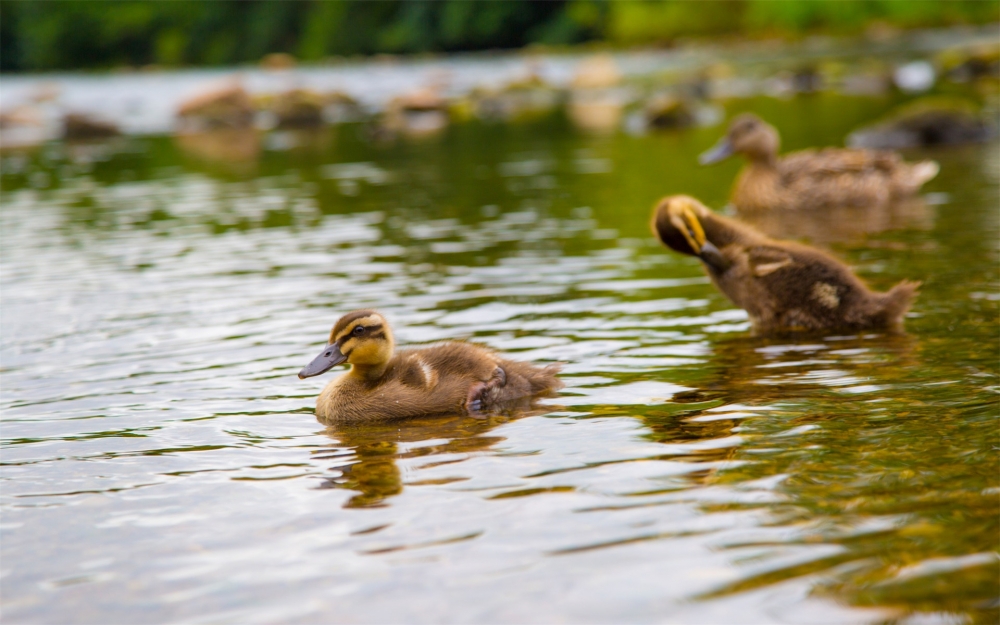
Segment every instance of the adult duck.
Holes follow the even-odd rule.
[[[744,113],[733,119],[726,135],[712,148],[698,157],[702,165],[718,162],[734,154],[741,154],[749,161],[739,175],[732,191],[731,201],[739,210],[754,211],[778,209],[793,210],[806,210],[840,206],[884,207],[898,199],[916,194],[922,185],[938,173],[938,163],[928,160],[908,164],[895,152],[854,149],[830,148],[803,150],[779,157],[780,138],[774,127],[752,114]]]

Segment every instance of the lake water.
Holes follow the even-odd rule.
[[[898,214],[841,216],[763,224],[785,236],[805,238],[836,252],[880,291],[905,278],[924,281],[902,337],[873,334],[774,340],[749,337],[747,317],[711,286],[695,260],[662,249],[647,231],[648,214],[658,197],[683,191],[721,209],[739,162],[699,169],[695,157],[721,134],[723,126],[640,136],[581,133],[559,113],[522,124],[462,123],[425,139],[371,144],[359,125],[203,142],[152,135],[95,144],[52,143],[3,157],[0,223],[2,294],[2,614],[8,623],[379,623],[388,622],[949,623],[997,621],[1000,517],[999,377],[1000,144],[907,153],[941,162],[923,200]],[[377,307],[389,317],[402,344],[469,338],[528,361],[564,361],[565,390],[534,413],[490,418],[443,417],[383,426],[324,429],[313,417],[314,399],[330,375],[299,381],[295,373],[318,352],[338,315],[359,307]],[[861,98],[827,94],[786,100],[760,98],[727,101],[727,114],[753,109],[778,125],[786,150],[841,142],[848,131],[890,109],[893,97]]]

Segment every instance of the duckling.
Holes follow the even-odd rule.
[[[924,183],[936,176],[939,170],[938,164],[931,160],[908,164],[894,152],[833,148],[800,151],[778,158],[780,139],[776,129],[753,114],[743,113],[732,120],[727,134],[712,148],[698,157],[702,165],[719,162],[735,153],[743,154],[749,161],[740,174],[734,186],[731,198],[733,204],[740,210],[749,211],[776,209],[812,209],[836,206],[884,207],[896,199],[916,194]]]
[[[467,414],[478,416],[483,412],[497,411],[526,398],[549,394],[563,386],[556,376],[560,369],[559,363],[541,367],[504,358],[488,348],[465,342],[448,342],[426,348],[394,352],[394,338],[387,320],[377,311],[365,309],[350,312],[339,319],[330,333],[328,344],[320,354],[298,373],[300,379],[319,375],[344,362],[352,365],[348,372],[330,382],[318,396],[316,411],[318,420],[327,425],[403,418],[441,414]]]
[[[904,280],[885,293],[873,292],[840,261],[814,248],[793,242],[772,240],[741,222],[715,214],[694,198],[682,195],[663,198],[654,210],[651,222],[652,232],[664,245],[678,252],[699,257],[714,285],[737,306],[746,310],[756,334],[775,334],[798,330],[808,331],[885,329],[898,330],[920,283]]]

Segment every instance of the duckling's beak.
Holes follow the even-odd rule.
[[[700,155],[698,159],[700,164],[705,165],[716,163],[729,157],[734,153],[733,146],[727,137],[723,137],[711,148]]]
[[[298,373],[298,378],[303,379],[322,374],[328,371],[335,366],[342,363],[347,360],[347,356],[344,355],[336,344],[329,344],[314,360],[307,365]]]
[[[703,262],[717,272],[725,272],[732,264],[712,242],[705,241],[701,247],[698,256]]]

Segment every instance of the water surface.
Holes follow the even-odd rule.
[[[721,127],[643,136],[585,134],[558,114],[524,125],[460,124],[435,137],[374,145],[352,124],[308,134],[276,133],[213,145],[166,137],[129,138],[101,144],[54,144],[3,156],[0,225],[2,292],[2,582],[4,619],[18,623],[437,622],[952,622],[996,620],[998,565],[998,286],[1000,145],[907,154],[941,161],[924,200],[898,213],[761,224],[832,249],[880,291],[905,278],[924,281],[903,336],[872,334],[772,340],[750,337],[748,319],[712,288],[695,260],[669,253],[653,242],[646,225],[652,204],[666,193],[687,192],[722,208],[738,163],[698,169],[694,157],[718,138]],[[339,314],[369,305],[385,312],[403,344],[470,338],[526,360],[565,362],[566,390],[535,413],[476,419],[446,416],[393,425],[324,429],[313,418],[314,398],[330,376],[300,381],[294,374],[316,353]],[[777,123],[787,149],[840,143],[848,130],[887,111],[893,101],[827,95],[789,100],[730,101],[729,112],[752,109]]]

